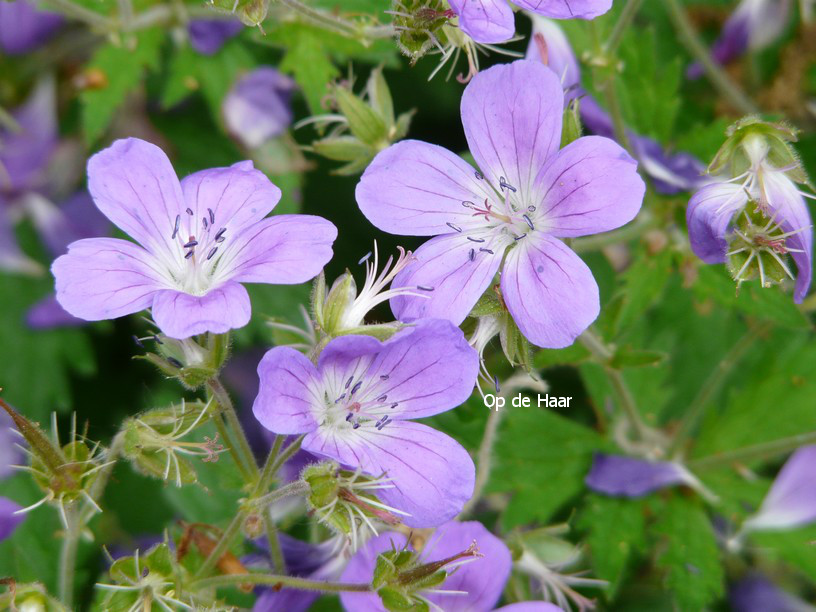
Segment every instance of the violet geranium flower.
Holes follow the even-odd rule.
[[[399,332],[384,343],[370,336],[341,336],[331,341],[321,353],[316,366],[302,354],[289,347],[277,347],[267,352],[258,367],[260,390],[253,408],[256,417],[264,427],[278,434],[306,434],[301,447],[310,453],[335,460],[343,465],[375,477],[385,474],[391,486],[377,493],[384,503],[409,515],[403,522],[412,527],[435,526],[454,517],[473,493],[475,472],[473,462],[465,449],[450,437],[431,428],[409,420],[439,414],[462,404],[472,392],[478,371],[478,357],[458,328],[443,320],[424,320]]]
[[[479,555],[453,570],[448,566],[449,575],[441,584],[428,591],[420,591],[417,595],[432,604],[431,609],[449,612],[486,612],[492,609],[499,598],[509,576],[512,564],[511,555],[505,544],[477,521],[449,522],[439,527],[424,545],[421,554],[421,563],[427,563],[452,558],[466,550],[475,543]],[[391,550],[404,548],[407,543],[406,535],[390,531],[372,539],[352,557],[340,578],[342,582],[361,583],[371,582],[378,555]],[[340,596],[344,609],[356,612],[378,612],[387,610],[376,593],[365,593],[343,592]]]
[[[261,66],[241,77],[233,86],[223,101],[222,108],[225,123],[229,132],[247,148],[257,148],[268,140],[282,134],[292,121],[293,115],[290,103],[295,84],[291,78],[268,66]]]
[[[514,35],[515,29],[513,12],[506,0],[449,0],[450,7],[459,19],[459,27],[477,43],[498,43],[506,41]],[[612,7],[612,0],[513,0],[513,4],[534,13],[557,19],[592,19],[605,13]]]
[[[703,487],[702,483],[682,464],[668,461],[651,461],[626,456],[595,453],[591,469],[585,480],[586,485],[593,491],[611,496],[630,497],[640,497],[664,488],[677,485],[684,485],[696,489],[707,496],[712,497]]]
[[[319,217],[304,215],[282,215],[265,218],[280,199],[280,190],[247,160],[228,167],[198,171],[179,182],[166,155],[156,145],[134,138],[119,141],[90,159],[88,165],[88,186],[96,205],[110,220],[139,243],[113,238],[92,238],[71,243],[67,254],[56,259],[52,266],[59,303],[71,314],[86,320],[113,319],[151,307],[154,321],[166,336],[181,339],[205,332],[221,333],[244,325],[250,320],[250,298],[241,283],[296,284],[312,279],[332,256],[331,246],[338,232],[333,224]]]
[[[217,18],[211,19],[201,18],[190,20],[188,27],[188,31],[191,47],[197,52],[203,55],[215,55],[227,41],[237,35],[245,26],[236,18]]]
[[[397,275],[391,287],[413,286],[427,293],[427,299],[402,295],[391,299],[391,308],[402,322],[431,317],[447,318],[456,324],[462,323],[501,267],[501,289],[504,301],[522,333],[535,345],[551,348],[566,347],[597,318],[599,310],[598,287],[587,265],[559,239],[587,235],[618,228],[636,217],[646,187],[636,171],[637,163],[614,141],[597,136],[581,137],[559,152],[564,94],[556,73],[540,63],[523,60],[491,68],[476,75],[463,92],[461,111],[466,139],[481,172],[444,148],[412,140],[400,141],[378,154],[364,173],[355,193],[363,214],[379,229],[399,235],[436,236],[414,252],[416,260]]]
[[[26,53],[35,49],[46,42],[63,23],[63,17],[57,14],[38,9],[34,0],[12,0],[0,2],[0,50],[9,55],[16,55]]]

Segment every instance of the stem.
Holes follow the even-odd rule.
[[[288,484],[260,497],[253,499],[252,503],[256,505],[267,505],[285,497],[300,495],[310,492],[310,486],[302,480],[298,480]]]
[[[624,33],[631,23],[643,0],[628,0],[617,21],[609,38],[605,44],[604,49],[609,56],[614,55],[622,39]]]
[[[693,470],[702,470],[710,468],[714,468],[733,463],[749,461],[759,459],[764,459],[792,451],[802,446],[816,443],[816,432],[809,432],[789,437],[750,446],[730,451],[726,451],[701,458],[688,461],[687,466]]]
[[[273,563],[273,568],[277,573],[285,572],[285,562],[277,532],[277,527],[272,521],[268,508],[263,508],[262,517],[266,533],[270,556]],[[275,475],[274,467],[284,439],[283,435],[277,435],[260,474],[254,495],[259,495],[265,493],[271,485]],[[284,488],[269,494],[275,496],[270,501],[283,497],[280,493]],[[255,501],[260,502],[263,497]]]
[[[231,542],[240,531],[246,516],[246,510],[240,509],[228,526],[209,555],[194,576],[200,578],[214,568],[223,555],[227,550]]]
[[[701,418],[710,401],[719,389],[734,367],[763,332],[771,327],[766,324],[755,328],[749,329],[728,352],[712,372],[702,386],[683,417],[669,449],[669,455],[680,454],[684,445]]]
[[[59,599],[68,609],[72,609],[76,560],[79,541],[82,529],[78,522],[75,508],[69,507],[65,509],[66,523],[66,528],[61,547],[59,561],[58,589]]]
[[[274,467],[282,445],[285,436],[281,435],[276,435],[272,446],[259,477],[258,484],[255,490],[255,495],[264,493],[271,485],[275,475],[276,471]]]
[[[271,469],[271,477],[274,477],[286,461],[288,461],[300,448],[305,435],[301,435],[292,442],[277,458]]]
[[[274,523],[267,508],[263,513],[263,521],[266,532],[269,551],[273,570],[280,573],[287,571],[285,559],[277,532],[277,527]]]
[[[484,489],[489,479],[490,472],[492,467],[492,452],[501,418],[502,412],[498,408],[495,410],[491,410],[486,423],[483,438],[478,451],[477,460],[477,468],[473,495],[466,503],[463,507],[460,513],[460,517],[468,515],[481,497]]]
[[[114,23],[111,19],[68,0],[49,0],[45,3],[46,7],[53,8],[70,17],[86,23],[91,26],[108,31],[114,29]]]
[[[232,440],[226,425],[220,413],[211,414],[212,419],[215,424],[218,433],[223,440],[236,465],[241,473],[242,477],[245,481],[251,481],[252,477],[250,473],[242,460],[241,456]]]
[[[238,443],[238,455],[246,467],[253,480],[258,478],[259,474],[257,465],[245,434],[239,420],[233,404],[218,377],[216,376],[208,381],[207,386],[220,406],[228,424]]]
[[[702,66],[710,82],[737,110],[744,114],[757,114],[760,110],[711,56],[707,48],[698,35],[685,10],[678,0],[665,0],[671,18],[682,42],[688,51]]]
[[[371,586],[366,583],[337,583],[314,580],[281,575],[254,573],[247,574],[233,574],[216,576],[195,581],[191,586],[196,590],[212,587],[230,586],[246,584],[252,584],[278,586],[303,590],[327,593],[352,592],[371,592]]]
[[[298,0],[280,0],[281,4],[286,6],[298,13],[308,21],[325,28],[347,36],[354,37],[358,36],[358,28],[352,23],[346,20],[308,6]]]
[[[647,427],[642,421],[634,397],[626,384],[621,372],[609,366],[608,362],[613,356],[612,350],[604,344],[602,340],[590,330],[586,330],[579,338],[584,345],[601,364],[618,399],[618,403],[640,439],[646,439],[648,432]]]

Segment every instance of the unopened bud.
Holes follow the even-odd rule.
[[[397,33],[396,40],[400,51],[414,63],[435,46],[445,46],[446,37],[442,27],[455,15],[443,0],[395,0],[391,13],[394,17],[393,26]]]
[[[217,375],[226,360],[229,353],[228,334],[207,334],[203,342],[199,343],[193,337],[180,340],[159,335],[148,338],[135,338],[138,345],[143,346],[142,341],[153,339],[156,344],[156,353],[148,353],[136,358],[145,359],[156,365],[161,372],[170,378],[176,378],[188,389],[195,390]]]

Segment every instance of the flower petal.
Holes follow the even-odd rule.
[[[497,189],[502,177],[523,197],[532,197],[533,182],[538,171],[560,147],[564,95],[559,78],[552,70],[537,61],[519,60],[509,64],[500,64],[478,73],[466,88],[461,101],[462,120],[469,148],[478,165]]]
[[[81,319],[93,321],[116,318],[144,310],[150,306],[156,292],[167,287],[158,272],[152,268],[152,258],[144,249],[128,241],[111,238],[90,238],[69,244],[68,253],[58,258],[53,262],[51,270],[56,280],[56,297],[61,306],[70,314]]]
[[[337,235],[337,229],[332,223],[318,216],[306,215],[277,215],[263,220],[237,237],[237,244],[232,245],[222,259],[217,274],[222,277],[248,283],[296,284],[308,281],[318,275],[333,256],[332,245]]]
[[[0,541],[4,540],[9,537],[24,519],[26,515],[14,513],[22,509],[22,507],[10,499],[5,497],[0,496]]]
[[[466,200],[480,204],[487,198],[494,199],[495,195],[484,180],[478,180],[474,168],[458,156],[441,147],[414,140],[404,140],[388,147],[377,155],[365,171],[356,189],[356,198],[360,209],[369,221],[378,228],[391,234],[427,236],[449,233],[452,229],[448,222],[463,228],[479,225],[471,209],[462,205]]]
[[[57,300],[55,294],[51,294],[40,300],[30,307],[26,314],[26,323],[33,329],[50,329],[62,327],[76,326],[85,324],[84,320],[75,317],[64,310]]]
[[[383,402],[399,404],[387,413],[393,419],[410,419],[431,416],[451,409],[465,402],[473,390],[478,373],[479,361],[477,353],[467,342],[461,330],[445,319],[425,319],[382,343],[373,338],[364,336],[347,336],[336,338],[323,350],[318,364],[324,380],[333,380],[338,390],[351,374],[364,381],[359,394],[372,399],[387,396]]]
[[[392,298],[390,302],[392,310],[400,321],[410,321],[426,318],[444,318],[457,325],[463,321],[491,282],[501,262],[504,246],[497,247],[486,242],[471,242],[461,233],[436,236],[418,248],[414,255],[416,260],[399,273],[392,283],[392,288],[403,287],[423,287],[431,291],[418,289],[417,293],[428,297],[400,296]],[[488,246],[492,253],[479,250]]]
[[[592,467],[585,480],[587,486],[594,491],[612,496],[639,497],[660,489],[679,484],[691,484],[688,471],[679,464],[665,461],[653,462],[626,456],[596,453],[594,457]],[[691,481],[696,480],[691,476]]]
[[[694,253],[705,263],[723,263],[726,259],[727,247],[726,235],[734,213],[746,205],[748,198],[742,185],[731,183],[715,183],[702,188],[692,196],[686,214],[690,244]]]
[[[563,609],[549,602],[541,601],[525,601],[512,604],[496,609],[496,612],[564,612]]]
[[[212,19],[200,18],[190,20],[188,24],[188,32],[191,46],[195,51],[204,55],[215,55],[229,39],[237,35],[245,26],[237,19],[228,19],[220,18]]]
[[[500,43],[512,38],[515,32],[514,15],[506,0],[449,0],[449,4],[459,18],[459,27],[477,43]]]
[[[728,599],[732,612],[811,612],[814,608],[806,602],[780,588],[759,572],[750,572],[729,588]]]
[[[35,2],[28,0],[15,0],[10,2],[0,2],[0,47],[7,55],[16,55],[29,52],[46,42],[63,23],[64,19],[61,15],[39,10]]]
[[[157,292],[151,308],[154,320],[163,333],[172,338],[182,339],[206,332],[221,333],[245,326],[249,321],[251,313],[250,300],[245,288],[238,283],[229,281],[201,296],[197,296],[171,289],[167,289]]]
[[[596,136],[587,136],[574,141],[562,150],[536,177],[537,192],[543,194],[537,215],[539,219],[543,218],[548,233],[562,237],[573,237],[602,232],[617,228],[632,220],[640,210],[646,185],[637,173],[637,162],[628,155],[625,150],[612,140]]]
[[[794,300],[797,304],[802,302],[810,287],[812,276],[813,244],[813,234],[811,218],[807,204],[795,185],[784,173],[771,171],[763,174],[764,186],[772,213],[775,220],[785,232],[799,232],[787,238],[786,243],[787,248],[796,249],[790,254],[797,266],[798,272],[795,285]]]
[[[351,468],[359,467],[369,475],[379,476],[385,473],[394,487],[378,491],[378,496],[385,504],[411,514],[402,521],[410,527],[429,527],[441,524],[455,517],[473,494],[475,471],[473,462],[466,450],[452,438],[427,426],[409,421],[393,421],[379,431],[373,427],[357,429],[354,436],[343,436],[320,430],[307,434],[302,447],[309,452],[334,459]]]
[[[183,236],[192,235],[196,236],[205,229],[204,218],[210,231],[217,231],[221,228],[226,228],[225,236],[230,240],[265,217],[277,204],[281,196],[281,190],[271,182],[264,173],[254,168],[251,161],[243,161],[228,167],[216,168],[199,171],[186,177],[180,182],[186,205],[193,211],[193,215],[182,214],[182,228],[180,232]]]
[[[585,19],[589,20],[604,14],[609,11],[612,6],[612,0],[514,0],[515,5],[534,13],[557,19]]]
[[[312,402],[324,403],[324,400],[314,393],[319,376],[315,367],[304,355],[289,347],[276,347],[266,352],[257,369],[260,382],[258,394],[253,405],[253,413],[258,421],[269,430],[279,434],[297,434],[311,431],[318,426],[312,411]]]
[[[268,140],[285,132],[293,117],[290,100],[295,87],[294,81],[271,67],[261,66],[245,75],[238,80],[224,99],[222,109],[225,123],[230,133],[237,138],[248,148],[257,148]]]
[[[546,65],[556,73],[567,96],[571,99],[580,93],[581,72],[577,58],[563,30],[555,21],[536,15],[532,15],[533,31],[525,57],[529,60],[542,62],[546,59]],[[542,57],[542,52],[536,39],[536,35],[543,37],[546,48],[546,57]]]
[[[548,348],[562,348],[570,345],[599,315],[599,290],[590,270],[578,256],[559,240],[538,232],[534,232],[508,253],[502,273],[501,289],[506,304],[521,332],[529,341],[538,346]]]
[[[816,520],[816,480],[813,469],[816,464],[816,445],[802,447],[795,451],[781,469],[757,513],[744,522],[743,528],[751,530],[772,529],[787,529],[807,524]]]
[[[183,213],[186,207],[180,184],[169,160],[162,150],[149,142],[134,138],[116,140],[111,146],[90,158],[88,165],[88,188],[98,208],[115,224],[155,255],[175,259],[179,253],[171,246],[176,216]]]

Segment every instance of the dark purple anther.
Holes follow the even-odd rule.
[[[348,389],[351,384],[353,380],[353,376],[352,375],[347,381],[344,387],[346,389]]]
[[[338,403],[346,397],[346,395],[344,392],[342,395],[338,397],[335,401],[335,404]]]
[[[191,208],[187,207],[186,210],[187,214],[191,216],[194,214]]]
[[[226,231],[226,227],[221,227],[223,228],[219,229],[215,236],[215,240],[218,242],[223,242],[224,238],[223,239],[223,235]]]
[[[213,247],[209,252],[206,259],[209,260],[214,256],[218,249],[218,247]]]
[[[484,176],[479,170],[475,171],[475,177],[480,180],[484,179]]]
[[[474,203],[470,201],[463,201],[462,204],[464,207],[469,208],[475,209],[476,207],[475,203]]]
[[[372,252],[370,251],[358,261],[358,265],[360,265],[367,261],[370,257],[372,254]]]
[[[207,209],[209,214],[210,223],[214,223],[214,218],[215,218],[213,210],[210,208]]]
[[[390,409],[393,409],[398,406],[398,402],[393,403],[390,407]]]
[[[525,237],[526,237],[527,233],[525,233],[519,236],[516,236],[514,239],[514,241],[517,241]]]
[[[475,249],[471,248],[469,252],[469,257],[470,261],[474,261],[475,259]]]
[[[478,249],[482,252],[485,252],[490,254],[494,254],[495,253],[491,250],[486,248],[482,248]]]
[[[503,176],[501,176],[500,179],[500,189],[503,190],[506,188],[515,193],[517,191],[516,188],[509,184]]]
[[[353,427],[353,429],[357,430],[360,426],[359,422],[355,422],[352,427]]]
[[[185,259],[189,259],[193,256],[194,252],[192,249],[185,254]]]
[[[167,357],[167,361],[172,365],[180,369],[184,367],[184,365],[178,360],[172,357]]]
[[[140,339],[135,335],[133,335],[132,338],[134,342],[138,347],[143,348],[144,348],[144,346]]]
[[[418,285],[417,288],[419,290],[423,291],[430,292],[434,291],[434,287],[431,287]]]
[[[184,245],[183,244],[183,248],[192,248],[198,245],[198,241],[196,240],[191,240]]]
[[[178,234],[180,222],[180,215],[177,215],[175,219],[174,229],[172,234],[171,239],[175,239],[176,235]]]
[[[384,381],[389,379],[389,375],[385,374],[387,375],[382,375],[381,374],[380,379]]]
[[[385,395],[380,396],[376,401],[381,402],[385,402],[387,399],[387,395],[383,394]]]
[[[447,222],[446,225],[450,227],[452,229],[457,232],[462,232],[462,229],[450,222]]]
[[[467,239],[473,242],[480,243],[484,243],[485,241],[485,239],[478,238],[474,238],[470,236],[468,236]]]
[[[156,343],[161,345],[164,344],[162,340],[158,337],[160,336],[154,334],[153,337],[153,339]]]
[[[350,422],[353,417],[353,413],[351,412],[349,412],[345,420],[348,422]]]
[[[206,217],[202,217],[202,220],[205,231],[206,230],[208,229],[208,222]]]
[[[524,213],[523,217],[530,228],[532,230],[536,229],[535,228],[532,221],[528,215]]]
[[[358,381],[352,388],[350,394],[352,395],[357,391],[359,390],[363,383],[362,381]]]

